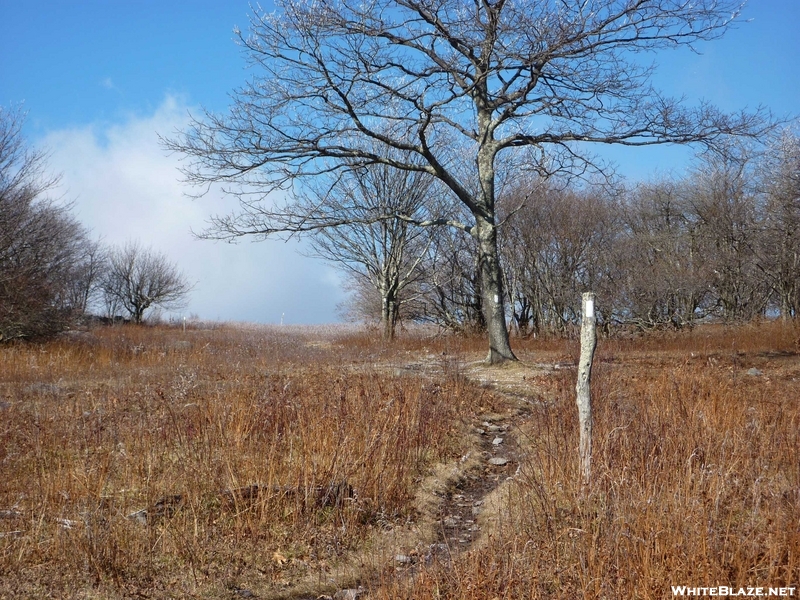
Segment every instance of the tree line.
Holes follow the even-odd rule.
[[[123,312],[133,322],[141,322],[150,307],[173,308],[179,306],[191,288],[185,276],[162,254],[133,242],[117,247],[109,247],[91,238],[90,232],[72,215],[70,204],[52,196],[60,179],[48,173],[45,153],[28,147],[22,134],[23,116],[19,111],[0,107],[0,342],[46,336],[65,330],[91,314],[103,313],[113,318]]]
[[[234,31],[253,75],[231,94],[231,107],[224,113],[204,112],[163,144],[184,157],[183,174],[202,194],[217,186],[240,200],[237,212],[212,218],[204,236],[212,239],[312,235],[315,253],[364,273],[378,293],[384,330],[388,336],[405,311],[455,327],[476,326],[486,331],[490,364],[514,360],[506,321],[511,317],[521,330],[564,330],[575,317],[575,306],[564,291],[585,279],[610,306],[604,321],[650,326],[690,324],[702,317],[740,318],[771,311],[777,294],[789,312],[793,292],[765,259],[745,260],[747,252],[764,253],[739,231],[750,192],[726,188],[750,182],[744,162],[729,151],[733,140],[759,140],[775,126],[768,110],[725,112],[703,101],[693,106],[654,87],[653,68],[643,57],[676,48],[690,48],[718,38],[741,19],[741,2],[730,0],[594,0],[573,4],[555,1],[375,0],[371,2],[276,0],[273,13],[253,7],[248,32]],[[695,178],[705,200],[687,198],[683,184],[646,186],[610,197],[573,181],[607,177],[610,171],[592,149],[612,145],[638,147],[685,143],[721,157],[709,178]],[[608,224],[590,244],[610,243],[612,249],[600,258],[590,258],[587,243],[568,230],[593,211]],[[727,219],[735,221],[711,243],[705,238]],[[397,188],[396,198],[376,197],[382,185]],[[773,227],[762,220],[774,211],[757,210],[758,227]],[[566,236],[553,241],[550,226],[563,228]],[[769,291],[749,289],[766,277]],[[701,260],[715,249],[714,266]],[[759,278],[746,278],[755,263]],[[368,238],[349,244],[365,230]]]
[[[499,198],[500,251],[507,318],[518,335],[568,335],[580,324],[580,297],[587,289],[598,293],[598,323],[607,329],[621,326],[627,329],[683,328],[710,321],[739,322],[762,317],[796,318],[800,307],[800,138],[789,128],[766,145],[730,148],[724,153],[708,153],[683,177],[662,179],[633,186],[583,185],[536,180],[515,184]],[[481,283],[473,240],[447,227],[425,228],[396,219],[371,223],[353,221],[344,229],[319,234],[311,240],[316,254],[341,266],[347,272],[352,299],[346,307],[350,317],[381,320],[385,337],[391,338],[398,321],[432,322],[459,331],[484,329]],[[407,175],[381,166],[368,168],[355,178],[362,187],[372,180],[370,203],[384,213],[418,214],[426,205],[444,205],[446,200],[430,201],[437,188],[431,179],[410,190]],[[328,194],[339,194],[339,205],[353,190],[339,181]]]

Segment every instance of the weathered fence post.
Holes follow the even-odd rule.
[[[576,388],[580,435],[579,450],[579,462],[583,485],[588,485],[590,481],[592,445],[592,420],[590,387],[591,371],[596,342],[595,293],[587,292],[582,295],[581,345]]]

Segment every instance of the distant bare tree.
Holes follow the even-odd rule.
[[[536,193],[536,201],[528,203],[510,216],[504,226],[503,256],[506,274],[510,281],[507,289],[516,295],[510,298],[514,317],[522,334],[529,332],[565,334],[569,327],[576,327],[580,322],[582,292],[589,290],[600,291],[607,268],[608,257],[616,235],[615,208],[600,187],[582,190],[542,186]],[[517,197],[531,193],[524,189],[520,189],[503,201],[504,206],[520,204]]]
[[[592,0],[574,3],[555,1],[374,0],[370,2],[277,0],[278,12],[255,11],[248,36],[237,32],[255,73],[251,82],[235,92],[229,116],[206,113],[183,136],[166,144],[187,156],[186,178],[202,187],[221,182],[241,199],[241,212],[214,220],[209,237],[266,236],[279,232],[301,232],[336,224],[272,205],[271,191],[303,186],[306,179],[337,170],[351,170],[375,163],[409,171],[422,171],[440,180],[467,210],[469,220],[443,219],[473,237],[480,283],[481,305],[489,340],[489,363],[516,359],[509,345],[498,243],[496,198],[499,174],[519,165],[545,176],[557,171],[578,175],[595,166],[590,148],[594,145],[713,144],[723,136],[756,134],[762,126],[761,114],[728,115],[706,104],[693,109],[659,93],[650,83],[651,68],[638,62],[642,53],[683,46],[721,36],[739,15],[739,0]]]
[[[664,180],[639,185],[628,193],[621,211],[621,230],[613,249],[614,268],[611,276],[615,281],[616,289],[614,320],[643,329],[651,329],[666,326],[674,328],[690,327],[703,315],[702,311],[711,301],[710,279],[712,271],[708,263],[707,244],[703,237],[703,231],[684,191],[685,183]]]
[[[101,288],[107,306],[118,306],[124,309],[135,323],[141,323],[147,310],[152,307],[160,307],[166,309],[176,309],[181,307],[192,287],[174,264],[169,261],[165,255],[131,242],[121,247],[111,249],[108,254],[108,262],[102,279]]]
[[[769,147],[765,156],[759,165],[759,188],[764,196],[763,235],[757,247],[759,265],[763,270],[775,297],[777,308],[784,319],[797,318],[800,310],[800,139],[796,130],[786,129]]]
[[[485,332],[486,324],[482,307],[481,279],[475,246],[477,241],[469,236],[464,236],[455,230],[447,228],[441,228],[435,232],[423,264],[423,276],[418,290],[419,302],[415,315],[418,320],[435,323],[444,328],[459,332]]]
[[[755,169],[757,164],[751,148],[739,147],[723,155],[712,154],[705,157],[685,183],[683,190],[698,226],[703,246],[702,261],[709,274],[708,285],[714,304],[714,313],[727,321],[746,321],[765,313],[769,299],[768,284],[758,264],[756,249],[762,234],[760,201],[757,192]]]
[[[100,286],[107,264],[107,248],[99,241],[86,240],[83,244],[78,247],[76,256],[77,260],[74,266],[74,273],[66,292],[69,304],[80,314],[87,314],[95,308],[101,296]]]
[[[434,179],[422,172],[402,171],[386,165],[374,164],[355,171],[345,171],[330,185],[317,183],[304,201],[314,205],[316,219],[342,220],[342,224],[334,228],[321,228],[310,238],[314,254],[337,265],[352,277],[368,285],[376,294],[384,339],[393,339],[403,303],[410,298],[404,292],[419,280],[422,262],[429,244],[429,234],[409,221],[422,222],[430,220],[431,196],[435,195]],[[369,307],[368,299],[371,295],[357,283],[354,288],[361,295],[359,305],[363,308]],[[381,218],[387,215],[402,215],[409,218]]]
[[[0,341],[54,334],[66,328],[87,308],[73,293],[80,288],[89,295],[93,282],[86,277],[87,256],[96,245],[88,239],[86,229],[71,216],[69,205],[55,201],[46,195],[58,184],[58,177],[47,174],[45,154],[27,147],[21,133],[23,116],[20,112],[0,107]]]

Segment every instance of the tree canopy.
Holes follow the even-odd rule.
[[[100,252],[98,243],[90,240],[87,230],[71,215],[70,205],[50,196],[60,178],[48,173],[45,153],[30,147],[22,135],[24,115],[21,111],[0,106],[0,341],[53,335],[69,327],[77,317],[83,314],[95,283]]]
[[[236,32],[254,73],[250,81],[234,92],[229,114],[206,113],[167,146],[186,155],[186,179],[203,187],[218,182],[241,199],[240,212],[214,219],[207,236],[225,238],[308,230],[313,206],[275,205],[268,193],[301,185],[306,177],[373,164],[426,173],[438,179],[470,213],[471,221],[443,220],[475,237],[480,271],[482,306],[489,336],[491,363],[513,358],[506,329],[497,238],[496,200],[501,173],[528,170],[545,177],[558,173],[576,175],[597,167],[591,147],[601,143],[640,146],[674,143],[712,145],[729,135],[755,135],[765,127],[763,112],[727,114],[706,103],[690,107],[651,86],[652,66],[643,62],[644,53],[683,46],[718,37],[737,20],[740,4],[721,0],[588,0],[578,3],[523,0],[392,0],[308,2],[281,0],[275,13],[253,12],[249,33]],[[317,228],[336,224],[317,222]]]

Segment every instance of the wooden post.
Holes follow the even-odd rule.
[[[590,481],[592,445],[592,420],[590,386],[592,362],[596,346],[595,294],[591,292],[585,292],[582,297],[581,347],[576,388],[580,435],[579,450],[579,462],[583,485],[588,485]]]

